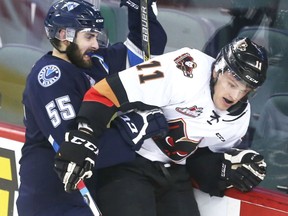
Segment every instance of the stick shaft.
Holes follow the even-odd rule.
[[[149,60],[151,56],[150,55],[150,45],[149,30],[148,13],[148,11],[147,0],[140,0],[141,20],[141,30],[142,42],[142,46],[143,60],[145,61]]]

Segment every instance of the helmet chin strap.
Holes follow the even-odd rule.
[[[67,47],[71,45],[71,43],[77,44],[74,42],[68,42],[70,43],[66,48],[65,50],[60,50],[58,45],[57,47],[57,44],[52,40],[50,40],[50,42],[55,49],[60,53],[62,54],[66,54],[67,52]]]
[[[68,52],[65,50],[60,50],[56,44],[52,41],[50,41],[50,42],[55,49],[56,49],[59,53],[64,54]]]

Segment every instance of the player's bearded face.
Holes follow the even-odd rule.
[[[83,54],[79,48],[79,46],[75,43],[70,43],[70,44],[67,48],[66,53],[68,58],[71,62],[72,63],[77,66],[83,68],[88,68],[92,67],[92,62],[90,58],[84,58],[84,56],[87,56],[86,53],[88,50],[85,52]]]
[[[218,73],[214,72],[213,76],[215,80],[217,80],[214,86],[214,88],[213,101],[216,107],[220,110],[226,110],[238,102],[249,93],[252,89],[243,84],[242,82],[237,80],[233,75],[232,73],[226,72],[222,73]]]

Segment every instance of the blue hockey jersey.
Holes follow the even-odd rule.
[[[92,68],[88,69],[79,68],[74,65],[54,56],[49,52],[36,62],[27,78],[26,85],[23,95],[24,119],[24,124],[26,128],[26,140],[22,150],[22,157],[20,161],[20,178],[21,184],[19,190],[19,196],[17,200],[17,207],[20,215],[34,215],[38,214],[45,215],[90,215],[90,210],[83,201],[82,196],[78,193],[67,194],[64,190],[63,185],[53,170],[55,153],[48,140],[50,134],[59,144],[63,142],[65,132],[77,127],[74,120],[79,110],[84,94],[90,87],[103,78],[111,74],[116,73],[138,62],[141,57],[141,35],[140,14],[128,9],[129,31],[128,40],[124,43],[120,42],[98,50],[92,57],[94,65]],[[151,55],[158,55],[163,53],[167,40],[165,31],[155,17],[150,17],[149,20],[151,40]],[[85,183],[93,196],[94,194],[95,180],[92,178]],[[116,136],[108,134],[104,139]],[[66,212],[68,208],[72,212]]]

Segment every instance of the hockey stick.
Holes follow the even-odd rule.
[[[143,60],[146,61],[150,59],[150,45],[149,32],[148,15],[148,11],[147,0],[140,0],[141,12],[141,26],[142,46]]]
[[[102,214],[100,210],[95,202],[92,197],[90,193],[83,180],[82,180],[78,183],[77,187],[81,194],[86,204],[88,205],[94,216],[102,216]],[[58,152],[59,148],[60,148],[58,144],[50,134],[48,138],[48,139],[53,148],[55,152]]]

